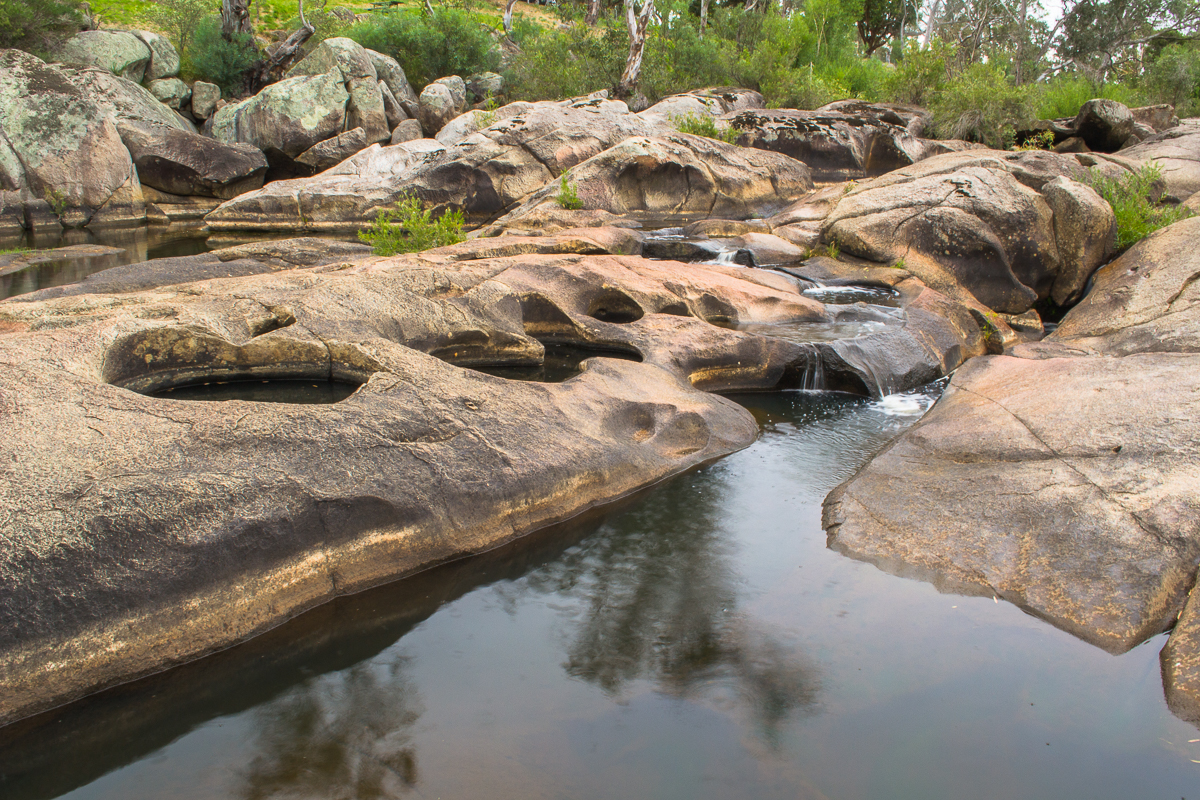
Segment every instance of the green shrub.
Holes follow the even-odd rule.
[[[464,241],[462,211],[447,211],[435,220],[431,220],[431,214],[416,195],[407,195],[397,202],[394,209],[380,211],[374,221],[364,230],[359,232],[359,239],[373,246],[375,254],[385,256],[406,253],[420,252],[435,247],[441,247]]]
[[[627,38],[624,32],[610,24],[603,25],[598,33],[582,23],[564,29],[544,30],[522,42],[522,55],[510,67],[508,73],[509,97],[515,100],[557,99],[585,95],[598,90],[615,86],[623,69],[628,50]]]
[[[559,194],[554,198],[561,208],[569,210],[579,210],[583,208],[583,201],[578,197],[575,185],[569,182],[567,175],[563,174],[561,178]]]
[[[704,114],[688,113],[688,114],[672,116],[671,121],[678,131],[682,133],[700,136],[717,140],[734,145],[739,134],[734,128],[718,128],[713,117]]]
[[[940,93],[951,78],[954,48],[939,40],[935,40],[922,49],[915,41],[908,44],[894,71],[883,82],[882,93],[894,102],[924,106]]]
[[[500,66],[500,52],[487,27],[479,23],[471,13],[459,9],[442,7],[434,17],[419,11],[401,11],[377,15],[371,21],[359,22],[342,31],[343,35],[366,47],[391,56],[400,63],[411,83],[418,89],[439,78],[451,75],[467,76],[476,73],[498,70]]]
[[[82,19],[79,3],[74,0],[0,0],[0,48],[14,48],[40,55],[46,55],[53,51],[61,42],[80,30]]]
[[[1098,85],[1083,77],[1076,75],[1059,77],[1040,88],[1036,114],[1039,119],[1055,119],[1076,116],[1083,104],[1092,99],[1111,99],[1129,106],[1141,105],[1141,98],[1129,87],[1121,84],[1109,83]]]
[[[211,15],[202,20],[195,32],[188,61],[188,70],[190,75],[219,86],[224,94],[235,94],[243,87],[246,72],[261,57],[255,46],[253,35],[245,34],[234,34],[228,42],[221,34],[221,22],[219,16]]]
[[[1179,117],[1190,116],[1200,110],[1200,66],[1200,52],[1188,47],[1173,45],[1165,48],[1146,71],[1144,81],[1147,92],[1154,102],[1173,104]]]
[[[1123,251],[1155,231],[1191,215],[1187,207],[1176,205],[1163,205],[1158,202],[1162,192],[1162,170],[1157,164],[1147,163],[1139,171],[1131,172],[1119,179],[1112,179],[1093,171],[1090,180],[1091,185],[1112,207],[1116,218],[1117,230],[1117,252]]]
[[[813,109],[834,101],[844,99],[853,95],[849,89],[835,80],[816,74],[811,64],[806,68],[792,69],[773,73],[765,77],[760,87],[769,107],[776,108]]]
[[[1016,129],[1028,126],[1034,118],[1035,89],[1030,86],[1013,86],[999,66],[977,63],[949,82],[930,104],[937,135],[942,138],[961,139],[981,143],[996,149],[1004,149],[1013,143]]]
[[[184,65],[190,64],[190,54],[195,34],[204,21],[213,14],[213,4],[207,0],[160,0],[146,9],[145,16],[151,26],[163,32],[174,45]]]

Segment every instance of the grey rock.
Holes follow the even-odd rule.
[[[349,99],[340,71],[330,71],[312,76],[294,76],[268,86],[252,98],[220,108],[212,118],[212,136],[218,140],[230,144],[238,143],[249,144],[263,151],[270,157],[272,152],[293,158],[316,144],[342,131],[347,116],[346,106]]]
[[[1118,151],[1133,131],[1135,122],[1132,114],[1127,107],[1115,101],[1103,99],[1092,99],[1083,105],[1074,120],[1075,135],[1082,139],[1094,151],[1111,153]]]
[[[143,80],[150,81],[179,76],[180,58],[178,52],[166,37],[154,32],[138,30],[130,32],[150,48],[151,58],[144,75]]]
[[[437,134],[448,122],[456,117],[459,113],[452,90],[444,84],[434,83],[425,87],[420,96],[419,120],[424,131],[431,135]]]
[[[315,172],[321,172],[342,162],[364,149],[371,144],[364,130],[360,127],[340,134],[317,144],[297,157],[296,162],[312,167]]]
[[[412,119],[408,119],[400,121],[393,131],[390,142],[393,145],[425,138],[418,120]]]
[[[169,108],[177,110],[187,103],[191,96],[191,89],[181,80],[177,78],[167,78],[149,81],[146,86],[147,90],[158,100]]]
[[[64,43],[57,55],[58,61],[67,65],[79,67],[94,66],[139,84],[143,80],[152,55],[150,47],[133,33],[122,31],[95,30],[80,32]]]
[[[318,76],[334,70],[340,74],[349,97],[346,107],[346,119],[343,131],[361,127],[370,142],[386,141],[390,133],[376,70],[367,50],[350,39],[338,37],[324,40],[287,73],[289,77],[302,76]]]
[[[469,105],[466,85],[464,80],[460,76],[455,75],[439,78],[432,83],[445,86],[451,91],[456,115],[465,112]]]
[[[394,130],[397,125],[402,121],[409,118],[408,114],[395,98],[387,84],[381,80],[378,83],[383,105],[387,124],[390,130]]]
[[[208,119],[215,113],[217,104],[221,99],[221,91],[216,85],[201,81],[196,81],[192,87],[191,106],[192,114],[201,119]]]
[[[492,72],[486,72],[469,76],[465,81],[469,103],[484,103],[490,98],[497,98],[503,96],[505,88],[505,82],[502,75]]]
[[[1062,308],[1072,306],[1082,295],[1092,273],[1110,258],[1115,250],[1117,229],[1115,215],[1110,205],[1090,186],[1064,177],[1059,177],[1043,185],[1041,195],[1052,210],[1055,239],[1059,254],[1059,266],[1051,290],[1051,299]]]
[[[407,78],[403,69],[395,59],[371,50],[367,49],[366,53],[376,71],[378,78],[387,84],[394,97],[402,106],[410,118],[418,118],[419,98]]]
[[[252,146],[244,144],[226,144],[198,134],[158,125],[139,123],[119,123],[121,138],[132,159],[141,183],[170,194],[187,196],[194,195],[229,199],[262,186],[268,165],[263,153]]]

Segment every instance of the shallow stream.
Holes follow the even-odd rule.
[[[889,575],[826,549],[819,508],[826,493],[920,415],[932,398],[916,393],[875,401],[839,395],[795,392],[739,396],[763,427],[759,441],[742,452],[664,483],[598,516],[538,534],[503,549],[324,606],[243,646],[0,731],[0,795],[9,800],[66,797],[82,800],[250,798],[830,798],[1089,798],[1200,798],[1200,731],[1172,716],[1163,699],[1158,667],[1162,636],[1116,658],[994,599],[940,594],[930,584]]]

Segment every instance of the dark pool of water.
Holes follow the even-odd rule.
[[[195,384],[154,391],[150,396],[166,399],[215,402],[236,400],[258,402],[301,404],[331,404],[346,399],[358,388],[357,384],[323,380],[319,381],[300,379],[275,379],[271,380],[248,380]]]
[[[581,373],[585,359],[600,357],[637,361],[641,361],[640,355],[625,351],[601,349],[585,349],[574,345],[547,343],[545,347],[545,356],[543,364],[528,366],[490,366],[474,367],[478,371],[506,379],[547,383],[560,383]]]
[[[895,577],[828,551],[819,521],[822,497],[915,418],[928,400],[914,395],[889,405],[845,396],[786,393],[741,396],[763,428],[760,441],[738,454],[660,485],[620,509],[397,584],[328,604],[239,648],[87,700],[54,715],[0,730],[0,795],[10,800],[64,796],[78,800],[240,798],[830,798],[948,798],[1198,798],[1200,790],[1200,731],[1169,714],[1162,697],[1157,658],[1162,636],[1115,658],[994,599],[940,594],[928,584]]]
[[[40,263],[18,272],[0,276],[0,300],[46,288],[74,283],[96,272],[116,266],[138,263],[149,259],[193,255],[209,251],[207,229],[194,224],[174,224],[163,226],[146,226],[93,231],[89,229],[64,230],[51,235],[25,236],[0,240],[0,248],[23,248],[48,249],[80,244],[98,244],[122,249],[122,253],[83,258],[71,258]]]

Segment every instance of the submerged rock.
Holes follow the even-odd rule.
[[[926,579],[947,590],[997,595],[1100,647],[1119,653],[1177,624],[1162,662],[1169,704],[1181,717],[1200,721],[1200,638],[1195,621],[1195,578],[1200,556],[1200,449],[1200,297],[1197,293],[1199,219],[1186,220],[1159,231],[1095,274],[1095,287],[1044,342],[1017,346],[1004,355],[973,360],[957,372],[942,399],[926,417],[826,499],[825,520],[832,548],[890,571]]]

